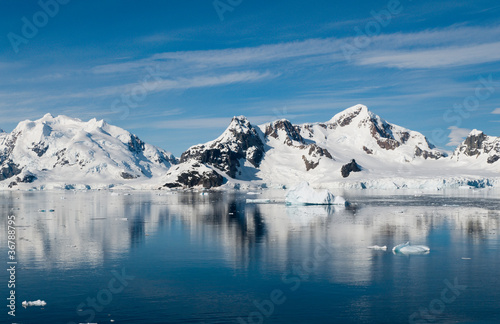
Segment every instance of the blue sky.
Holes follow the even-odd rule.
[[[192,145],[214,139],[224,130],[234,115],[244,115],[257,124],[285,117],[295,123],[327,121],[336,113],[358,103],[365,104],[374,112],[390,122],[424,133],[432,142],[442,148],[452,149],[473,127],[500,137],[500,6],[497,1],[412,1],[406,0],[341,2],[331,1],[262,1],[258,0],[140,1],[47,0],[37,1],[3,0],[0,15],[0,128],[10,132],[20,120],[41,118],[45,113],[62,114],[87,120],[96,117],[133,132],[147,142],[171,151],[177,155]]]

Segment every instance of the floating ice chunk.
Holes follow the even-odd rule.
[[[246,199],[246,203],[249,204],[269,204],[275,202],[274,200],[268,199]]]
[[[247,192],[247,195],[258,195],[261,193],[257,192]]]
[[[205,196],[209,194],[208,192],[201,192],[200,194],[201,196]]]
[[[410,245],[410,241],[405,243],[401,244],[395,246],[392,250],[394,254],[426,254],[430,252],[430,248],[428,246],[422,245]]]
[[[372,245],[374,246],[370,246],[366,247],[369,249],[376,250],[383,250],[383,251],[387,250],[387,246],[386,246]]]
[[[24,301],[22,302],[22,306],[26,308],[26,307],[31,306],[46,306],[47,303],[45,301],[39,300],[35,300],[37,301]]]
[[[341,196],[335,196],[333,203],[335,205],[340,205],[347,206],[348,204],[345,199]]]
[[[287,204],[296,205],[345,205],[347,204],[344,198],[340,197],[336,197],[329,191],[325,189],[321,190],[316,190],[310,187],[309,182],[303,182],[295,187],[289,190],[286,196],[286,200],[285,200]]]

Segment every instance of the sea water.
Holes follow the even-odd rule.
[[[440,195],[359,195],[355,192],[344,194],[351,204],[347,207],[331,206],[287,206],[283,203],[246,204],[246,193],[196,192],[55,191],[51,192],[1,192],[0,254],[6,268],[8,259],[8,217],[14,215],[16,233],[15,318],[7,314],[9,272],[0,272],[1,291],[5,305],[0,318],[3,323],[321,323],[500,323],[500,279],[499,200],[492,197],[457,197]],[[423,255],[401,255],[392,253],[393,246],[407,242],[430,247],[430,253]],[[46,301],[45,306],[22,307],[22,301]],[[374,245],[387,246],[386,250],[367,248]],[[268,198],[264,193],[250,196]]]

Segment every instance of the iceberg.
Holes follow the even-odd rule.
[[[401,244],[395,246],[392,250],[394,254],[407,254],[405,255],[414,254],[427,254],[430,252],[430,248],[428,246],[422,245],[410,245],[410,241],[405,243]]]
[[[29,306],[45,306],[47,304],[46,302],[39,299],[35,301],[24,301],[22,302],[22,306],[25,308]]]
[[[288,191],[287,195],[285,200],[287,205],[341,205],[345,206],[347,203],[344,198],[339,196],[335,196],[329,191],[325,189],[321,190],[316,190],[311,187],[308,182],[302,182]]]
[[[370,246],[366,247],[369,249],[376,250],[383,250],[383,251],[387,250],[387,246],[383,246],[373,245],[374,246]]]

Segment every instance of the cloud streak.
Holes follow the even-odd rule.
[[[460,128],[459,128],[455,126],[452,126],[448,128],[450,130],[450,134],[448,136],[449,138],[449,142],[445,145],[455,147],[461,144],[471,131],[470,129]]]
[[[363,57],[358,64],[363,65],[373,65],[406,69],[442,68],[496,62],[500,60],[498,53],[500,52],[500,42],[480,44],[481,45],[452,46],[444,48],[419,50],[386,51],[378,52],[371,52],[369,57]]]

